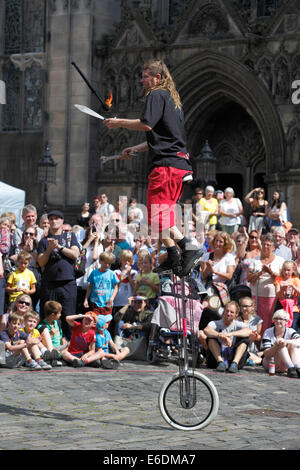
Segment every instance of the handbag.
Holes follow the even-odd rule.
[[[144,336],[137,338],[131,339],[116,335],[114,339],[114,342],[120,350],[121,348],[128,347],[130,351],[126,359],[134,360],[147,361],[147,340]]]
[[[77,279],[83,276],[84,276],[86,267],[86,256],[84,255],[80,255],[77,259],[75,263],[74,269],[74,273],[75,279]]]

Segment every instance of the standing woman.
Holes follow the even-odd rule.
[[[82,206],[81,212],[77,217],[77,224],[85,228],[87,228],[89,225],[89,221],[91,217],[90,206],[88,202],[85,202]]]
[[[288,220],[287,213],[287,207],[285,202],[283,201],[279,191],[275,190],[272,197],[272,201],[268,212],[269,224],[270,228],[273,226],[282,226],[282,224]]]
[[[94,231],[94,226],[90,226],[86,229],[84,238],[81,243],[82,247],[80,252],[81,256],[85,256],[86,260],[85,269],[85,274],[81,277],[76,280],[77,286],[77,313],[83,313],[84,309],[83,304],[85,298],[86,290],[88,286],[87,279],[92,270],[100,267],[99,258],[100,254],[104,251],[103,246],[101,242],[101,232],[98,230]]]
[[[208,221],[205,226],[206,232],[210,230],[214,230],[216,227],[217,221],[217,217],[219,213],[218,208],[218,200],[214,197],[214,193],[215,191],[213,186],[207,186],[205,189],[205,197],[202,197],[199,202],[199,209],[210,213]]]
[[[274,283],[275,278],[279,275],[284,259],[274,254],[275,244],[274,240],[271,234],[265,234],[262,239],[262,247],[260,256],[255,257],[250,264],[249,267],[247,279],[250,284],[252,297],[255,302],[256,310],[257,314],[263,319],[262,333],[272,325],[272,316],[277,302],[276,291]]]
[[[246,203],[250,204],[251,209],[251,213],[249,221],[248,232],[250,233],[251,230],[262,230],[264,225],[264,220],[267,215],[268,211],[268,201],[265,200],[265,192],[263,188],[259,187],[249,192],[244,198]]]
[[[238,231],[239,226],[241,222],[241,217],[243,214],[243,207],[241,202],[239,198],[234,198],[234,190],[229,187],[224,190],[225,199],[221,200],[219,207],[219,213],[221,216],[219,222],[223,231],[227,232],[230,235]]]
[[[247,234],[248,244],[245,255],[241,262],[241,276],[240,280],[241,284],[245,285],[249,287],[251,286],[247,279],[248,272],[249,266],[253,258],[260,256],[261,252],[261,244],[259,232],[255,230],[250,232],[249,237]]]

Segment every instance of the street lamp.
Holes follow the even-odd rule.
[[[204,185],[211,184],[216,184],[216,160],[210,147],[207,140],[206,141],[199,156],[195,157],[196,165],[196,178],[199,182],[199,183]]]
[[[55,163],[51,156],[49,144],[47,142],[45,149],[45,151],[42,156],[38,162],[38,182],[44,184],[43,205],[44,212],[47,212],[48,206],[48,184],[56,184],[56,169],[57,163]]]

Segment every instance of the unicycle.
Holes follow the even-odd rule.
[[[181,298],[176,309],[176,313],[178,313],[178,338],[179,348],[178,355],[179,371],[165,382],[160,391],[158,400],[160,412],[167,423],[173,427],[180,430],[198,430],[203,428],[210,424],[217,414],[219,407],[219,398],[217,390],[212,382],[206,376],[195,370],[197,351],[196,345],[199,338],[194,330],[188,334],[186,308],[188,300],[185,295],[185,281],[181,278]],[[189,364],[189,357],[192,356],[192,368]],[[190,325],[194,323],[190,319]],[[189,315],[193,316],[191,310]]]

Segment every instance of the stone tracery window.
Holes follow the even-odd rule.
[[[43,67],[45,43],[45,0],[5,0],[4,5],[4,33],[2,49],[4,53],[2,71],[2,77],[6,84],[6,104],[2,109],[1,131],[36,131],[42,128],[42,100],[43,78]]]
[[[277,8],[277,0],[258,0],[257,3],[257,17],[270,16],[272,15],[273,10]]]

